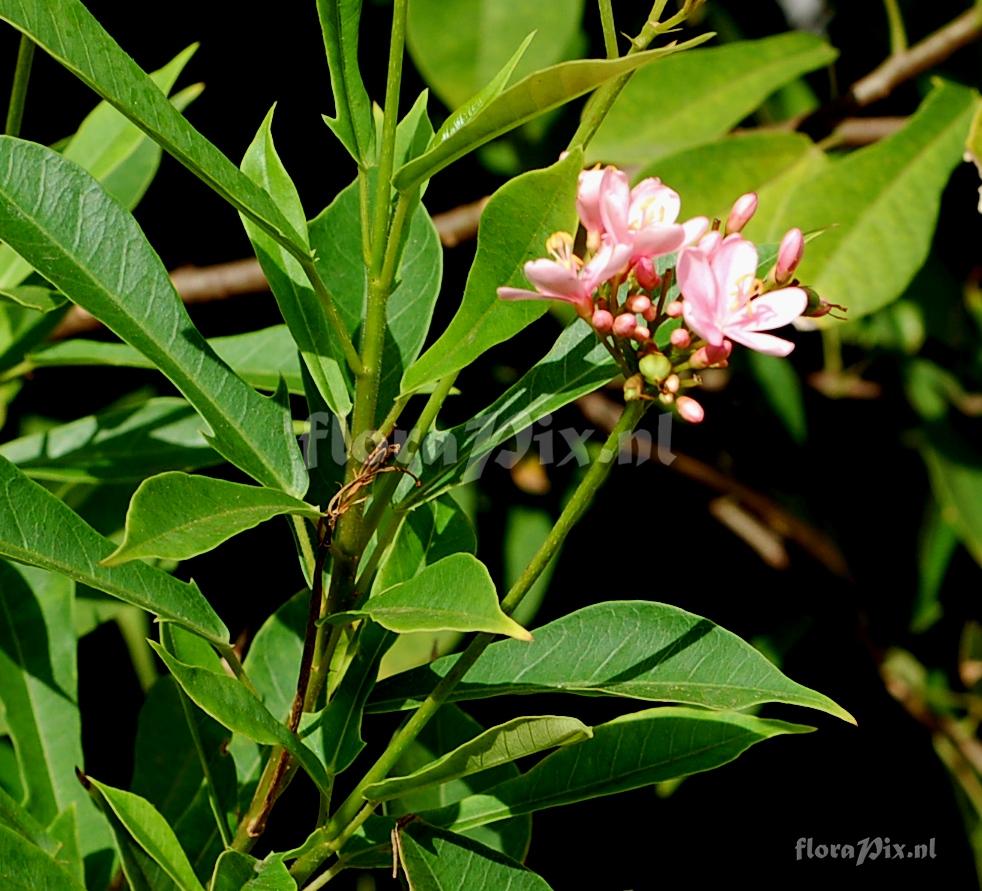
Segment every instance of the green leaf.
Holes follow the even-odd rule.
[[[450,891],[466,887],[474,889],[507,889],[511,891],[549,891],[550,887],[545,880],[517,862],[494,850],[463,836],[414,821],[401,830],[399,850],[401,866],[406,876],[410,891]]]
[[[958,545],[959,537],[951,525],[942,518],[940,509],[932,500],[926,507],[926,515],[921,528],[918,552],[919,572],[917,596],[912,613],[910,625],[912,632],[925,632],[941,618],[943,611],[940,601],[940,593],[949,565]]]
[[[935,498],[940,508],[942,520],[952,528],[976,561],[982,564],[982,465],[975,450],[952,435],[943,436],[939,431],[920,449],[929,471]]]
[[[187,694],[200,708],[221,724],[234,732],[242,734],[262,745],[279,745],[293,755],[319,788],[325,790],[329,785],[328,777],[314,753],[300,741],[298,737],[272,715],[259,699],[238,680],[218,672],[183,662],[157,644],[151,642],[152,647]]]
[[[409,393],[432,381],[459,371],[491,347],[506,340],[548,311],[548,301],[507,302],[499,300],[496,289],[500,286],[524,284],[523,265],[528,261],[544,255],[547,238],[556,231],[573,231],[577,223],[575,204],[578,178],[582,163],[582,153],[576,150],[549,168],[529,172],[513,179],[496,192],[482,213],[479,228],[477,254],[470,271],[461,305],[446,331],[406,372],[402,381],[402,392]]]
[[[760,190],[811,155],[822,155],[821,151],[806,136],[797,133],[763,131],[728,136],[714,142],[685,149],[661,158],[638,174],[638,179],[656,175],[680,194],[684,217],[704,216],[725,220],[735,199],[745,193]]]
[[[68,308],[68,304],[43,314],[23,306],[0,303],[0,370],[6,370],[22,362],[26,354],[50,335],[60,322]]]
[[[574,718],[551,716],[517,718],[485,731],[478,736],[411,774],[387,779],[367,787],[363,795],[371,801],[382,801],[402,796],[407,793],[493,768],[548,749],[581,741],[592,736],[592,730]]]
[[[813,708],[852,722],[852,717],[829,698],[790,680],[748,643],[706,619],[669,605],[644,601],[611,601],[586,607],[535,630],[532,645],[500,641],[489,646],[450,695],[452,701],[542,692],[562,692],[586,695],[609,695],[661,702],[675,702],[715,709],[743,709],[771,701]],[[370,711],[385,711],[416,706],[459,657],[450,655],[422,668],[379,684]]]
[[[636,73],[619,96],[591,142],[587,157],[588,162],[601,161],[621,165],[647,165],[659,158],[724,135],[757,108],[773,92],[807,72],[833,63],[838,53],[819,38],[799,31],[752,41],[737,42],[718,47],[683,53]]]
[[[361,0],[316,0],[328,62],[336,112],[334,119],[325,117],[325,121],[359,165],[364,166],[370,162],[374,149],[374,130],[369,97],[362,81],[358,59],[359,22],[362,5]]]
[[[182,891],[205,891],[196,877],[188,859],[172,829],[154,806],[138,795],[106,785],[88,777],[87,782],[94,788],[96,796],[108,807],[137,844],[166,874]]]
[[[316,294],[299,261],[259,227],[243,216],[244,226],[280,309],[305,363],[320,392],[334,413],[342,417],[348,414],[352,406],[344,352],[333,331],[325,308]],[[306,234],[306,217],[297,191],[275,149],[271,131],[273,109],[263,122],[242,163],[242,169],[250,178],[269,192],[297,231]]]
[[[43,824],[36,819],[17,801],[0,787],[0,826],[9,828],[54,858],[62,846],[60,842],[47,833]]]
[[[361,609],[334,614],[326,620],[332,622],[349,622],[355,618],[366,617],[396,633],[449,630],[464,631],[479,631],[510,636],[522,641],[531,641],[531,634],[500,611],[495,587],[485,566],[470,554],[454,554],[429,566],[413,578],[371,597]]]
[[[720,713],[680,707],[653,708],[619,718],[594,728],[593,738],[557,750],[522,775],[443,809],[419,814],[427,822],[459,831],[518,815],[639,788],[715,768],[735,759],[755,743],[780,735],[808,732],[814,728],[734,713]]]
[[[7,891],[84,891],[84,887],[48,853],[33,844],[12,829],[0,824],[0,882]]]
[[[259,481],[298,495],[306,489],[307,475],[293,435],[288,408],[272,400],[265,400],[234,375],[209,347],[191,321],[158,256],[152,250],[132,216],[115,203],[86,172],[42,146],[7,137],[0,137],[0,236],[73,300],[153,361],[164,372],[213,428],[215,449]]]
[[[411,217],[399,267],[398,284],[386,304],[386,321],[378,404],[384,414],[399,391],[399,381],[405,369],[417,358],[426,338],[442,280],[443,256],[438,234],[425,208],[420,203]],[[365,317],[368,285],[362,249],[361,218],[357,183],[351,183],[310,225],[310,239],[316,254],[318,269],[323,280],[336,299],[337,308],[347,330],[355,337]]]
[[[33,479],[72,482],[121,482],[141,480],[148,475],[174,469],[191,470],[219,463],[221,459],[211,448],[201,434],[201,419],[184,400],[173,398],[149,399],[140,405],[114,409],[54,427],[46,431],[25,436],[0,445],[0,454]]]
[[[516,504],[509,508],[505,522],[503,541],[503,590],[510,590],[533,559],[553,528],[553,518],[547,511]],[[531,625],[547,593],[558,558],[561,553],[561,549],[553,557],[542,573],[537,578],[513,614],[513,618],[525,627]]]
[[[793,440],[801,445],[807,437],[807,417],[805,408],[801,382],[792,364],[786,360],[771,356],[751,350],[746,352],[747,360],[765,398]]]
[[[32,0],[0,0],[0,17],[28,36],[122,113],[232,205],[269,229],[282,241],[301,251],[305,250],[302,238],[294,231],[270,197],[244,175],[210,142],[197,131],[167,99],[157,86],[116,43],[79,0],[58,0],[57,4]]]
[[[178,472],[167,472],[144,480],[134,494],[127,512],[124,539],[116,550],[101,561],[104,566],[115,566],[137,559],[158,558],[174,560],[184,560],[212,550],[223,542],[274,517],[287,514],[319,519],[321,514],[317,508],[280,491]]]
[[[768,235],[773,240],[792,225],[807,231],[833,226],[808,246],[797,274],[829,301],[847,306],[851,320],[875,311],[899,297],[929,254],[943,189],[963,153],[965,135],[978,102],[975,90],[940,82],[903,129],[887,139],[856,152],[830,165],[796,187],[782,212],[770,225]],[[907,219],[905,226],[893,226],[892,219]]]
[[[270,391],[278,390],[281,377],[290,393],[302,395],[303,389],[296,344],[284,324],[242,334],[208,339],[208,346],[244,380],[253,387]],[[62,341],[30,354],[29,361],[36,367],[93,366],[127,367],[153,369],[154,362],[129,345],[80,339]]]
[[[181,582],[161,571],[144,564],[110,568],[101,566],[99,561],[114,550],[114,545],[88,525],[66,505],[38,484],[30,480],[8,461],[0,456],[0,489],[3,493],[3,508],[0,512],[0,555],[19,562],[37,566],[71,578],[179,624],[219,645],[228,645],[228,631],[195,585]]]
[[[517,4],[503,0],[415,0],[409,7],[407,35],[408,47],[416,67],[441,100],[450,108],[456,108],[483,89],[508,64],[515,68],[514,48],[535,32],[533,56],[517,67],[519,77],[558,62],[579,32],[583,14],[583,0],[562,0],[549,4]],[[512,76],[510,71],[494,94],[498,94]]]
[[[407,490],[407,503],[417,503],[433,497],[460,483],[478,478],[491,451],[544,416],[603,386],[618,374],[617,367],[590,327],[575,323],[565,329],[547,355],[491,405],[466,422],[448,431],[431,435],[424,444],[424,458],[419,473],[423,486]]]
[[[63,295],[44,286],[27,286],[9,287],[0,289],[0,300],[5,300],[22,307],[42,313],[46,313],[60,309],[66,305],[67,299]]]
[[[611,60],[580,60],[562,63],[534,72],[506,90],[467,120],[460,119],[456,129],[445,133],[443,139],[434,142],[427,152],[399,168],[393,180],[396,189],[406,190],[424,181],[454,161],[492,139],[548,111],[597,88],[609,80],[635,71],[652,62],[704,42],[710,34],[683,43]]]

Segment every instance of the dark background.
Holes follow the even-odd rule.
[[[974,864],[948,776],[923,729],[886,693],[876,663],[886,645],[912,645],[906,624],[917,585],[917,535],[929,486],[922,463],[903,437],[914,421],[890,364],[873,359],[866,375],[884,385],[884,398],[870,402],[832,401],[807,389],[811,436],[805,449],[794,445],[765,406],[750,376],[738,374],[722,395],[705,397],[708,420],[698,428],[675,428],[674,448],[720,466],[789,507],[832,536],[845,553],[853,579],[844,582],[792,547],[791,569],[776,573],[706,512],[713,493],[657,464],[619,470],[584,522],[571,534],[539,618],[540,623],[601,599],[639,598],[668,601],[710,618],[749,640],[763,635],[787,650],[782,667],[792,678],[829,694],[857,717],[858,729],[819,715],[773,708],[767,714],[817,724],[816,734],[766,742],[719,771],[688,779],[666,800],[650,789],[536,815],[529,865],[557,888],[652,889],[686,877],[696,887],[735,881],[773,887],[910,885],[962,889],[977,887]],[[319,118],[331,110],[329,83],[313,2],[249,6],[220,0],[142,4],[89,0],[90,9],[146,70],[159,67],[191,41],[202,43],[180,84],[203,80],[208,88],[189,111],[190,120],[234,160],[239,160],[271,103],[279,102],[274,136],[312,217],[354,176],[351,163]],[[180,568],[209,594],[232,631],[252,634],[271,611],[301,586],[286,526],[268,525]],[[237,259],[251,253],[235,212],[168,157],[136,215],[169,268]],[[113,784],[127,785],[141,693],[125,673],[126,653],[114,627],[103,626],[80,643],[80,676],[87,770]],[[66,420],[86,414],[141,385],[168,392],[157,376],[133,372],[51,369],[32,379],[14,408]],[[48,143],[69,134],[96,101],[85,87],[39,52],[22,135]],[[959,634],[966,619],[978,617],[979,568],[960,551],[944,583],[945,619],[915,643],[921,659],[953,672]],[[876,65],[888,51],[881,4],[842,1],[831,27],[831,40],[841,51],[837,82],[847,85]],[[451,418],[496,396],[510,369],[524,369],[544,352],[555,333],[548,320],[486,356],[459,380],[465,398],[448,405]],[[927,863],[794,862],[797,838],[853,843],[871,835],[913,844],[936,838],[937,860]],[[481,557],[500,572],[500,532],[509,503],[557,508],[567,480],[556,470],[549,496],[520,493],[505,470],[489,465],[480,505]],[[946,197],[937,255],[963,278],[973,257],[963,245],[979,243],[979,225],[964,191],[975,189],[974,170],[959,170]],[[523,713],[571,713],[593,723],[630,709],[632,703],[541,697],[533,701],[476,703],[468,708],[484,724]],[[195,320],[208,335],[255,329],[279,321],[269,294],[193,309]],[[439,175],[426,195],[433,213],[486,195],[501,183],[472,161]],[[369,93],[381,97],[388,19],[386,3],[367,3],[362,43]],[[713,0],[732,14],[748,36],[764,36],[787,28],[776,4]],[[303,790],[292,790],[275,814],[270,841],[293,845],[314,816]],[[924,35],[966,8],[966,2],[906,3],[912,35]],[[474,245],[450,250],[438,321],[454,311]],[[960,54],[946,69],[953,76],[976,83],[981,58],[976,47]],[[7,91],[17,41],[6,28],[0,36],[0,94]],[[803,338],[793,361],[803,375],[822,366],[817,342]],[[909,113],[917,102],[917,83],[899,90],[877,113]],[[409,69],[403,95],[411,101],[423,84]],[[552,426],[584,424],[577,410],[570,407]],[[587,21],[595,50],[599,45],[595,8],[588,2]],[[556,151],[569,131],[572,111],[556,127]],[[624,20],[649,3],[616,3]],[[811,82],[827,100],[833,88],[824,74]],[[17,409],[3,434],[16,435]],[[434,99],[430,110],[437,120],[444,112]]]

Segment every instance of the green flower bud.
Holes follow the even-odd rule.
[[[639,367],[641,373],[647,382],[655,386],[659,384],[672,372],[672,365],[669,359],[663,353],[652,353],[645,356],[640,360]]]

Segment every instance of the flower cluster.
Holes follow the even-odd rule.
[[[815,317],[827,314],[832,307],[793,278],[805,250],[802,231],[792,228],[782,240],[773,268],[761,278],[758,248],[740,234],[757,210],[757,195],[748,193],[737,200],[724,225],[701,216],[680,223],[681,202],[678,194],[656,178],[648,178],[631,188],[626,173],[610,165],[581,172],[576,207],[583,231],[581,256],[574,250],[578,240],[571,233],[557,232],[546,241],[550,257],[527,262],[524,275],[536,290],[500,287],[497,294],[505,300],[550,299],[569,302],[592,327],[625,373],[625,398],[657,400],[694,424],[704,419],[702,407],[683,392],[700,384],[699,370],[726,366],[734,342],[772,356],[788,356],[794,344],[770,333],[804,315]]]

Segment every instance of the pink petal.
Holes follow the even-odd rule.
[[[756,247],[749,241],[737,235],[724,239],[713,259],[713,268],[722,299],[728,303],[733,302],[743,303],[756,277],[758,258]]]
[[[634,247],[633,254],[634,258],[645,257],[652,258],[669,254],[679,250],[685,242],[686,236],[684,227],[679,225],[657,225],[642,229],[634,234],[633,243]]]
[[[600,212],[606,233],[616,242],[623,243],[629,240],[628,228],[630,204],[630,189],[628,177],[624,172],[609,166],[604,172],[604,178],[601,185]]]
[[[600,204],[601,200],[601,188],[606,170],[599,168],[582,171],[579,176],[577,203],[577,208],[580,219],[585,229],[589,232],[600,232],[603,227]]]
[[[724,338],[717,322],[717,286],[711,265],[705,253],[695,248],[689,248],[682,251],[677,266],[677,272],[680,290],[683,297],[683,315],[688,325],[701,336],[715,346],[720,346]]]
[[[659,178],[647,178],[637,185],[630,193],[631,215],[632,220],[636,225],[643,226],[647,217],[653,212],[661,218],[652,222],[663,225],[669,225],[675,222],[681,209],[681,200],[678,193],[661,183]]]
[[[684,320],[688,327],[706,340],[712,347],[721,347],[724,339],[722,332],[711,315],[706,314],[700,306],[686,298],[682,303],[682,311]]]
[[[689,220],[682,224],[685,234],[685,245],[690,245],[694,244],[700,240],[709,228],[710,222],[707,217],[697,217]]]
[[[539,290],[549,295],[566,299],[574,299],[581,296],[584,289],[579,279],[577,272],[560,263],[546,259],[538,259],[525,264],[524,270],[526,278]]]
[[[519,301],[525,300],[558,299],[538,292],[509,287],[499,287],[497,290],[498,297],[505,300]]]
[[[806,309],[808,300],[804,290],[797,288],[786,288],[765,294],[754,299],[751,304],[750,330],[761,331],[769,330],[789,324],[801,315]]]
[[[758,352],[777,357],[785,357],[793,351],[795,345],[791,342],[772,335],[757,332],[747,328],[735,326],[725,326],[725,334],[733,340]]]
[[[586,292],[592,292],[598,286],[623,270],[631,258],[631,246],[623,244],[616,244],[605,240],[597,252],[580,273],[580,286]]]

